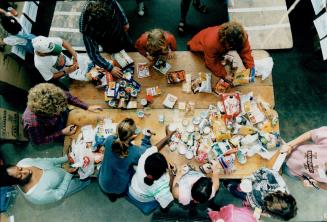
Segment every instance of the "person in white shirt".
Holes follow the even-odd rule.
[[[154,210],[160,205],[161,209],[166,210],[168,209],[170,204],[174,199],[172,194],[170,190],[170,177],[167,171],[168,167],[168,164],[164,156],[159,152],[169,140],[171,136],[175,132],[167,132],[166,134],[167,136],[158,143],[145,151],[140,158],[138,162],[137,168],[135,173],[130,184],[127,196],[128,200],[141,210],[145,214],[150,214]]]
[[[43,77],[45,81],[56,80],[62,79],[63,77],[84,81],[88,81],[88,80],[85,74],[95,65],[91,61],[86,55],[84,56],[78,55],[72,47],[67,41],[57,37],[50,37],[38,36],[32,40],[33,47],[35,52],[34,59],[35,66]],[[72,59],[71,59],[62,53],[63,47],[72,55]]]
[[[201,172],[193,170],[187,165],[178,168],[177,173],[173,180],[172,187],[172,192],[175,199],[178,199],[179,203],[185,206],[189,206],[190,214],[196,214],[196,210],[195,205],[199,203],[208,203],[210,207],[217,207],[213,201],[214,198],[219,188],[219,183],[218,168],[219,162],[215,161],[212,161],[212,167],[213,171],[210,175],[210,177],[208,177]]]

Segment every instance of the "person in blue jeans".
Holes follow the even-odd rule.
[[[66,169],[61,168],[61,164],[66,163],[69,157],[65,156],[64,157],[54,158],[26,158],[20,161],[14,166],[10,165],[0,166],[0,186],[17,185],[22,194],[28,202],[38,205],[49,204],[59,201],[76,193],[87,187],[91,181],[89,178],[85,180],[81,180],[73,175],[77,169],[73,168]]]
[[[124,196],[127,190],[129,183],[134,172],[133,165],[137,165],[138,161],[140,157],[151,144],[150,139],[151,135],[149,131],[144,132],[144,137],[142,140],[141,146],[136,146],[131,143],[137,136],[135,132],[137,128],[134,120],[130,118],[126,118],[118,124],[117,129],[117,135],[109,136],[106,140],[104,144],[105,148],[105,152],[103,161],[99,172],[98,179],[101,190],[109,197],[110,201],[114,202],[118,198]]]
[[[11,13],[9,13],[0,8],[0,19],[2,27],[9,33],[12,34],[2,40],[0,38],[0,46],[9,45],[13,46],[17,46],[23,48],[27,53],[32,54],[34,53],[33,44],[32,46],[32,41],[36,36],[33,34],[28,33],[26,30],[24,30],[18,21],[16,17],[12,16]]]

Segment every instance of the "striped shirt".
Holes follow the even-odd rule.
[[[113,70],[113,65],[105,59],[100,55],[99,46],[100,43],[91,38],[88,34],[84,32],[86,24],[86,17],[85,15],[86,9],[90,3],[92,3],[95,1],[87,1],[84,5],[82,11],[79,22],[79,28],[81,33],[83,33],[83,39],[87,53],[90,58],[96,65],[109,71]],[[105,2],[108,6],[109,7],[114,9],[116,18],[113,21],[118,24],[108,24],[108,30],[111,31],[110,35],[113,39],[109,38],[108,41],[115,39],[120,35],[123,30],[123,26],[127,24],[128,24],[128,20],[124,12],[124,11],[120,5],[116,0],[105,0]]]

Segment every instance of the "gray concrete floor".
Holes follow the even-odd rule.
[[[302,1],[290,17],[294,41],[294,49],[288,50],[270,51],[275,63],[273,74],[276,103],[276,108],[280,115],[281,135],[287,141],[308,130],[327,124],[326,91],[326,72],[313,72],[304,68],[301,63],[312,56],[310,29],[312,21],[305,20],[309,16],[302,16],[307,12],[308,4],[301,3],[310,1]],[[49,206],[37,207],[27,203],[20,194],[10,212],[15,215],[15,222],[38,222],[77,221],[81,222],[92,221],[111,221],[115,222],[126,221],[150,221],[152,216],[145,216],[124,198],[112,203],[101,193],[96,182],[92,182],[88,188],[77,194],[59,203]],[[218,24],[227,20],[222,8],[224,0],[208,1],[210,11],[208,15],[200,15],[191,8],[188,18],[191,28],[190,33],[181,37],[177,35],[177,28],[179,13],[179,1],[173,0],[151,0],[145,1],[147,13],[142,19],[136,15],[136,5],[134,0],[120,0],[130,20],[131,26],[131,35],[134,40],[142,33],[150,28],[161,27],[170,31],[176,36],[179,50],[186,50],[185,43],[191,36],[206,25]],[[327,212],[327,191],[304,188],[299,180],[283,175],[286,182],[291,192],[296,198],[298,207],[298,215],[291,221],[327,221],[324,217]],[[15,163],[24,157],[52,157],[61,155],[63,146],[59,144],[35,147],[30,144],[20,144],[0,142],[0,152],[8,162]],[[201,219],[189,218],[186,211],[175,205],[168,214],[164,215],[156,211],[152,220],[171,221],[201,221]],[[240,206],[240,201],[233,198],[222,186],[216,198],[216,202],[222,205],[233,203]],[[24,103],[19,107],[12,105],[13,98],[5,100],[0,95],[0,107],[8,107],[15,110],[24,110]],[[262,221],[278,221],[265,217]],[[75,4],[71,0],[68,4]],[[289,4],[294,0],[288,0]]]

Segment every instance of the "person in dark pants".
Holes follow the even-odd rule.
[[[87,53],[91,60],[98,66],[112,73],[114,77],[121,78],[122,76],[122,72],[119,67],[115,66],[103,58],[100,54],[99,49],[99,45],[103,46],[104,51],[110,53],[116,53],[123,49],[129,51],[133,49],[133,46],[130,38],[128,34],[129,23],[124,11],[116,0],[105,0],[103,1],[89,1],[85,4],[80,17],[79,26],[80,31],[83,35],[83,39]]]
[[[184,34],[185,32],[186,20],[187,14],[189,10],[190,5],[192,0],[181,0],[181,14],[180,21],[178,26],[178,30],[180,34]],[[193,5],[196,10],[204,14],[207,13],[208,9],[207,6],[201,3],[201,0],[193,0]]]

